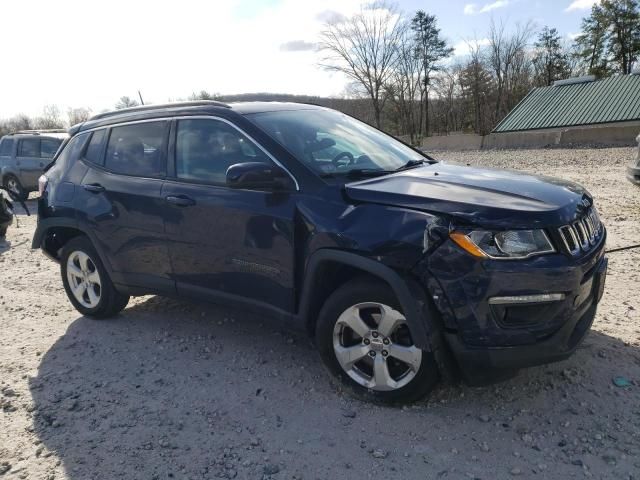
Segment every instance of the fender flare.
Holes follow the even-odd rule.
[[[307,264],[300,302],[299,314],[305,323],[308,322],[314,292],[318,279],[317,272],[319,267],[326,262],[338,263],[356,268],[377,277],[389,285],[398,299],[405,315],[415,345],[424,350],[432,351],[433,346],[430,340],[433,327],[427,320],[427,312],[431,313],[433,309],[426,296],[424,289],[419,286],[416,281],[402,276],[391,268],[377,261],[354,253],[330,249],[320,249],[312,254]]]
[[[110,265],[106,260],[106,258],[94,236],[90,231],[82,227],[80,223],[75,218],[55,217],[48,218],[39,218],[38,224],[32,240],[31,249],[43,249],[43,245],[46,234],[51,228],[60,227],[73,228],[89,238],[107,271],[111,274],[112,270]],[[52,257],[52,260],[56,261],[58,260]],[[49,256],[45,251],[45,255],[49,257]]]

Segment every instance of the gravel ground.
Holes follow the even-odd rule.
[[[10,227],[8,241],[0,246],[0,477],[11,479],[192,479],[219,478],[328,479],[351,478],[447,479],[556,478],[640,478],[640,250],[612,254],[606,292],[591,333],[571,360],[526,370],[513,379],[490,387],[447,386],[439,388],[429,400],[403,409],[363,405],[329,383],[318,357],[304,335],[288,333],[268,319],[233,310],[154,297],[136,298],[118,319],[97,322],[77,315],[66,299],[56,265],[29,247],[36,219],[20,216],[20,228]],[[638,243],[640,237],[640,190],[624,180],[624,166],[633,154],[631,149],[575,150],[444,153],[437,156],[450,161],[538,172],[574,180],[590,188],[609,231],[609,248]],[[614,386],[614,377],[629,379],[629,387]]]

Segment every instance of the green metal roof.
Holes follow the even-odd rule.
[[[640,120],[640,75],[623,75],[595,81],[552,86],[533,89],[498,125],[492,132],[497,133],[565,127]]]

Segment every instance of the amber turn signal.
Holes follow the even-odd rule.
[[[482,258],[487,258],[487,256],[466,234],[458,232],[453,232],[449,234],[449,235],[452,240],[459,246],[464,250],[470,254],[475,257]]]

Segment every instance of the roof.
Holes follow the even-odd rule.
[[[555,85],[533,89],[498,125],[492,132],[498,133],[566,127],[640,120],[640,75],[623,75],[590,82],[588,78],[578,82],[559,82]]]
[[[222,115],[230,111],[243,115],[247,114],[274,111],[323,108],[315,105],[289,102],[242,102],[227,104],[221,102],[204,100],[206,101],[177,102],[162,104],[153,104],[129,108],[98,114],[83,123],[71,127],[68,132],[72,135],[78,132],[97,127],[120,123],[124,120],[133,121],[156,118],[164,116],[179,116],[217,114]]]
[[[69,136],[68,135],[67,131],[62,129],[53,129],[51,130],[23,130],[9,133],[5,136],[18,137],[31,137],[35,136],[49,138],[56,138],[63,139]]]

